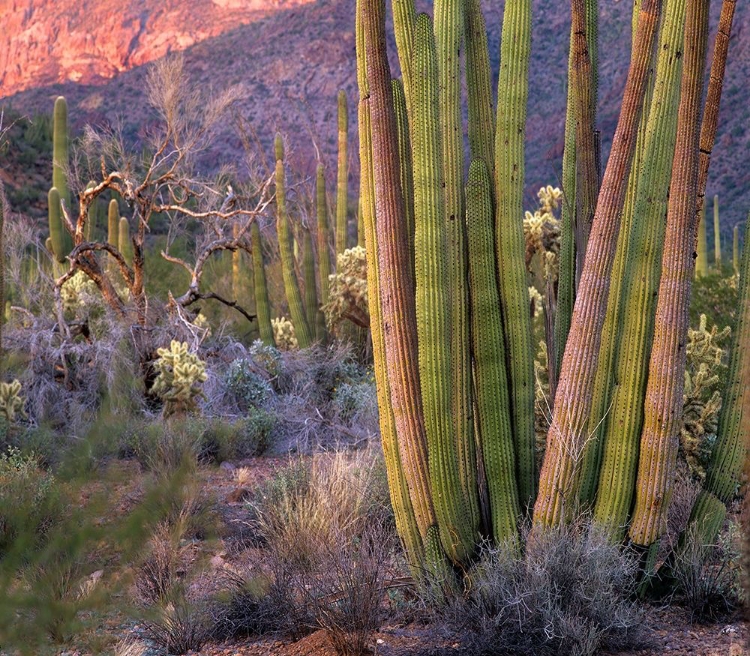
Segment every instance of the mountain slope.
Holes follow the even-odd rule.
[[[244,3],[239,0],[191,0],[164,4],[166,14],[151,14],[131,53],[116,60],[130,69],[106,80],[114,69],[89,61],[93,76],[86,83],[69,81],[50,83],[50,63],[39,76],[34,70],[22,79],[35,87],[15,93],[0,92],[15,109],[30,114],[51,108],[55,95],[67,95],[74,128],[86,123],[105,124],[120,118],[127,136],[135,141],[152,120],[144,95],[146,66],[138,64],[140,59],[154,59],[163,54],[158,47],[138,44],[179,44],[179,34],[196,34],[199,26],[206,26],[201,41],[184,49],[186,67],[193,82],[207,89],[242,83],[246,91],[239,110],[252,124],[268,153],[275,130],[288,134],[294,166],[311,175],[315,156],[313,138],[321,149],[332,182],[336,142],[336,93],[340,87],[348,91],[351,127],[356,125],[356,81],[354,59],[353,0],[324,0],[269,3],[263,0]],[[527,207],[535,206],[535,191],[542,184],[559,184],[563,137],[569,18],[568,6],[548,0],[534,0],[534,26],[527,131]],[[745,3],[738,3],[717,141],[707,193],[721,196],[723,230],[728,237],[733,224],[743,219],[750,205],[747,121],[750,111],[744,92],[750,66],[750,16]],[[606,155],[617,118],[629,57],[631,5],[623,0],[605,0],[601,3],[599,125]],[[497,73],[502,6],[485,1],[493,68]],[[211,155],[225,161],[240,153],[240,143],[229,125]],[[93,13],[79,28],[97,35],[99,29],[112,29],[108,23],[97,24]],[[357,175],[356,148],[352,148],[352,186]],[[712,25],[717,23],[720,1],[712,2]],[[51,0],[27,0],[27,5],[52,6]],[[257,14],[237,9],[237,5],[257,7]],[[139,8],[155,5],[154,0],[140,1]],[[161,36],[151,34],[150,29],[161,30]],[[98,5],[108,7],[111,3],[105,0]],[[426,1],[419,8],[430,8]]]

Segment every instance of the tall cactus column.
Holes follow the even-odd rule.
[[[452,413],[458,459],[461,489],[474,533],[478,531],[480,519],[476,469],[477,465],[473,421],[473,397],[470,346],[466,240],[465,225],[463,134],[461,115],[461,77],[460,54],[463,41],[464,21],[463,3],[452,0],[436,0],[434,7],[435,20],[434,24],[438,79],[439,129],[441,134],[444,199],[444,222],[447,240],[447,279],[450,309],[451,358],[452,382]]]
[[[339,255],[347,249],[347,221],[348,183],[348,106],[346,92],[341,90],[338,96],[338,149],[336,209],[336,254]]]
[[[360,0],[366,47],[366,59],[371,127],[376,218],[376,234],[381,306],[381,321],[384,337],[385,369],[388,373],[391,403],[398,436],[399,453],[416,521],[427,553],[432,553],[439,538],[429,481],[426,439],[420,389],[414,287],[410,273],[408,236],[403,222],[404,204],[398,172],[398,147],[395,114],[393,109],[391,79],[386,47],[384,0]]]
[[[325,171],[322,164],[318,164],[316,172],[316,207],[318,263],[320,294],[321,305],[325,305],[328,301],[329,293],[329,278],[331,274],[330,239],[326,201]]]
[[[688,2],[686,12],[682,85],[664,251],[656,314],[656,327],[651,355],[644,413],[644,427],[641,439],[635,505],[629,536],[636,545],[650,546],[664,530],[677,456],[679,428],[682,415],[686,339],[693,264],[693,251],[695,235],[695,211],[698,187],[699,129],[708,29],[708,2]]]
[[[250,229],[251,237],[255,307],[261,341],[265,344],[271,346],[276,345],[271,320],[271,310],[263,260],[261,233],[257,218],[253,222]]]
[[[698,279],[708,275],[708,260],[707,253],[708,249],[707,240],[706,211],[706,204],[705,197],[702,198],[698,221],[698,230],[696,246],[696,261],[695,274]]]
[[[471,524],[465,497],[462,492],[451,403],[451,344],[450,301],[448,278],[448,252],[446,234],[440,115],[438,109],[438,75],[436,51],[431,18],[425,14],[418,14],[415,28],[414,57],[413,67],[414,81],[412,136],[415,202],[415,256],[416,308],[419,368],[429,459],[430,484],[443,548],[455,563],[467,562],[476,544],[476,527]]]
[[[310,230],[304,226],[302,243],[303,257],[302,265],[305,290],[305,308],[308,325],[311,329],[315,329],[316,340],[321,341],[325,338],[325,326],[322,314],[318,302],[318,297],[316,287],[316,270],[312,236]]]
[[[540,492],[534,510],[534,523],[538,526],[556,525],[568,516],[578,495],[575,482],[586,438],[585,432],[591,408],[594,377],[598,362],[601,332],[606,313],[610,278],[619,231],[619,221],[623,207],[645,93],[653,43],[658,24],[661,5],[660,0],[644,0],[641,6],[633,51],[619,119],[598,200],[570,331],[566,345],[547,443],[547,448],[540,478]]]
[[[285,184],[284,151],[281,135],[277,133],[275,141],[276,168],[275,172],[277,215],[277,231],[285,292],[296,337],[300,348],[308,348],[312,343],[312,334],[309,327],[296,274],[291,229],[286,204]]]
[[[531,43],[531,0],[506,0],[502,30],[495,149],[496,246],[498,262],[502,272],[500,279],[500,298],[506,335],[510,372],[512,424],[516,442],[517,477],[521,507],[525,508],[534,503],[536,492],[534,413],[535,385],[534,381],[532,337],[524,256],[523,215],[524,145],[528,90],[528,72]]]
[[[721,272],[722,260],[721,234],[720,229],[719,200],[718,195],[714,195],[713,203],[714,233],[714,258],[715,266],[718,272]]]
[[[55,257],[59,263],[63,263],[73,244],[72,237],[64,227],[61,209],[61,203],[63,201],[68,212],[72,212],[67,173],[69,163],[68,140],[68,116],[67,103],[64,97],[60,96],[55,101],[53,113],[53,159],[52,186],[48,199],[50,203],[49,210],[49,225],[51,241]]]

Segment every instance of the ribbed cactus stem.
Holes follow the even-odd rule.
[[[434,24],[438,77],[439,130],[441,134],[444,199],[444,218],[447,242],[448,269],[447,274],[450,314],[452,385],[452,410],[461,486],[473,531],[478,531],[480,520],[476,470],[477,465],[473,426],[473,396],[470,348],[466,239],[465,231],[464,172],[464,149],[461,113],[461,77],[460,54],[463,43],[464,23],[463,3],[452,0],[436,0],[434,7],[435,20]]]
[[[253,276],[255,303],[255,308],[261,342],[270,346],[275,346],[274,334],[271,322],[271,310],[263,260],[262,241],[260,229],[257,219],[253,222],[250,229],[253,265]]]
[[[52,185],[59,192],[59,201],[63,201],[68,212],[72,212],[71,201],[68,180],[69,153],[68,118],[67,102],[62,95],[55,100],[53,112],[53,162]],[[59,216],[60,226],[60,238],[52,237],[56,255],[58,262],[63,263],[65,258],[72,248],[73,244],[72,237],[65,228],[61,212]]]
[[[575,483],[581,462],[592,400],[594,379],[597,366],[602,328],[606,314],[610,277],[617,244],[620,217],[624,204],[630,168],[635,149],[638,124],[645,95],[653,43],[658,23],[661,4],[659,0],[643,0],[639,14],[638,26],[619,119],[599,196],[569,333],[564,354],[540,481],[540,491],[534,511],[534,523],[538,526],[556,525],[567,518],[573,510],[578,494]]]
[[[413,272],[414,246],[414,197],[413,174],[410,131],[405,92],[401,80],[395,79],[392,82],[394,108],[396,119],[398,139],[401,187],[404,199],[404,206],[405,212],[404,219],[406,226],[409,243],[410,263]]]
[[[733,269],[736,275],[739,273],[739,226],[735,225],[733,229]]]
[[[695,277],[700,278],[705,277],[708,273],[708,260],[707,253],[708,249],[707,240],[706,209],[706,201],[704,196],[699,214],[698,233],[696,247],[696,260]]]
[[[86,241],[91,242],[95,232],[99,217],[99,207],[98,198],[94,198],[89,207],[84,230],[84,236]],[[87,185],[86,190],[90,189],[94,187],[96,183],[94,181],[90,181]]]
[[[519,499],[522,508],[527,508],[536,499],[536,481],[534,417],[535,384],[534,379],[532,337],[524,256],[525,244],[522,226],[524,182],[524,145],[528,89],[528,72],[531,44],[531,0],[508,0],[505,5],[501,41],[501,62],[498,86],[497,127],[495,141],[495,157],[496,239],[497,261],[501,263],[500,298],[507,342],[512,416],[516,450]]]
[[[392,0],[393,25],[398,56],[403,84],[409,124],[411,127],[412,113],[412,97],[413,77],[412,68],[413,58],[414,28],[416,17],[415,4],[414,0]]]
[[[654,337],[649,366],[648,382],[644,407],[644,426],[641,438],[635,504],[629,535],[634,544],[649,546],[664,532],[676,463],[682,412],[688,314],[693,268],[693,252],[695,236],[695,210],[698,192],[698,168],[701,104],[708,30],[708,3],[688,2],[686,11],[681,92],[663,259],[657,305]]]
[[[328,301],[329,293],[329,277],[331,273],[330,237],[326,199],[325,172],[322,164],[318,164],[316,172],[316,202],[317,236],[318,261],[320,296],[321,305],[325,305]]]
[[[714,195],[713,203],[714,235],[714,259],[716,268],[718,272],[721,272],[722,258],[721,236],[720,227],[719,200],[718,195]]]
[[[362,202],[361,197],[358,200],[357,223],[357,246],[365,248],[365,241],[364,220],[362,212]]]
[[[118,233],[118,239],[119,249],[124,258],[129,265],[132,265],[133,259],[133,247],[130,236],[129,225],[128,219],[124,217],[119,218]]]
[[[59,191],[56,187],[52,187],[48,193],[48,222],[52,251],[58,263],[63,264],[66,260],[67,252],[65,246],[63,222],[61,214],[61,200]]]
[[[286,206],[284,156],[282,136],[277,133],[275,141],[275,153],[277,157],[275,172],[277,216],[277,230],[284,288],[296,337],[300,348],[307,348],[313,343],[312,334],[306,316],[295,268],[295,260],[293,246],[293,238]]]
[[[348,192],[348,106],[346,92],[341,89],[338,96],[338,151],[337,174],[336,213],[336,255],[343,253],[347,246],[347,214]]]
[[[305,308],[308,325],[316,328],[316,340],[321,341],[324,339],[324,335],[317,335],[317,325],[319,322],[319,309],[317,292],[316,287],[316,270],[312,236],[309,229],[303,228],[302,248],[303,254],[302,268],[305,291]]]
[[[469,262],[472,334],[472,354],[475,370],[478,442],[482,450],[490,505],[492,536],[497,543],[517,541],[517,523],[520,510],[515,470],[515,457],[511,421],[509,388],[507,376],[503,327],[498,294],[490,178],[485,162],[481,158],[471,162],[466,190],[466,215]]]
[[[416,21],[413,70],[414,74],[412,136],[415,198],[415,257],[416,309],[420,380],[428,447],[430,479],[443,548],[454,562],[466,562],[474,549],[477,526],[472,527],[461,485],[455,432],[452,413],[451,384],[451,341],[449,275],[442,160],[440,115],[438,105],[438,73],[435,42],[431,19],[425,14],[419,14]]]
[[[384,336],[385,368],[388,374],[391,401],[398,439],[398,448],[417,526],[424,541],[435,533],[437,525],[429,482],[429,472],[418,366],[418,353],[414,287],[409,260],[409,247],[406,228],[403,222],[404,204],[398,172],[398,145],[391,79],[386,47],[384,0],[361,0],[361,11],[366,43],[372,142],[374,202],[377,217],[376,232],[382,331]]]
[[[605,325],[605,329],[618,335],[607,345],[603,339],[600,351],[600,368],[607,357],[607,346],[611,359],[613,380],[618,381],[611,392],[611,400],[601,416],[592,415],[592,423],[602,421],[606,427],[602,433],[603,451],[595,513],[596,522],[608,529],[614,540],[619,540],[624,532],[633,498],[649,355],[653,336],[656,295],[659,285],[665,228],[663,218],[667,210],[676,136],[685,13],[685,0],[666,0],[656,71],[651,111],[648,116],[643,158],[638,176],[636,197],[629,234],[621,232],[620,239],[628,240],[619,298],[610,297],[610,302],[619,305],[619,311],[613,311],[614,325]],[[616,288],[613,284],[610,290],[611,296]]]
[[[491,73],[486,24],[481,8],[481,0],[466,0],[465,8],[466,70],[468,98],[468,131],[471,160],[483,159],[492,177],[494,170],[494,135],[495,131],[491,81]]]

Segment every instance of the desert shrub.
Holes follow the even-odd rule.
[[[63,500],[58,484],[52,474],[40,468],[38,461],[33,454],[23,455],[16,447],[10,447],[7,452],[0,454],[0,555],[12,545],[16,548],[34,548],[41,545],[51,528],[63,515]]]
[[[171,654],[181,655],[193,650],[199,650],[208,638],[210,630],[209,617],[205,602],[191,598],[184,589],[178,587],[172,593],[169,598],[154,606],[144,622],[146,636],[160,648]]]
[[[253,370],[251,361],[245,358],[233,360],[226,372],[226,386],[234,396],[239,408],[244,411],[262,406],[272,393],[271,386],[266,379]]]
[[[166,523],[160,523],[149,540],[146,555],[136,569],[135,586],[138,596],[143,602],[151,604],[166,600],[173,589],[177,578],[178,556],[178,546],[174,535]]]
[[[221,592],[215,597],[211,606],[212,622],[211,638],[218,641],[233,640],[269,633],[278,629],[279,623],[273,592],[269,588],[271,582],[267,576],[251,572],[240,573],[227,570],[223,575]]]
[[[128,448],[145,469],[156,473],[165,474],[173,473],[182,467],[194,465],[201,451],[201,447],[204,436],[204,426],[201,422],[178,418],[164,422],[144,423],[139,429],[128,436]]]
[[[693,619],[703,621],[721,619],[738,606],[742,599],[741,580],[741,558],[739,542],[741,538],[736,523],[730,523],[728,529],[722,532],[715,544],[707,545],[703,544],[697,527],[693,523],[687,530],[681,545],[675,551],[673,574],[677,583],[677,590],[686,606],[691,610]]]
[[[248,353],[255,364],[267,372],[270,378],[276,378],[280,372],[281,355],[280,351],[275,347],[266,345],[257,339],[248,350]]]
[[[371,425],[373,417],[377,422],[377,399],[374,379],[365,378],[356,382],[342,382],[334,389],[332,403],[335,418],[339,421],[346,424],[355,424],[363,420]]]
[[[637,642],[643,614],[631,597],[636,579],[637,562],[593,529],[580,524],[546,531],[527,544],[527,553],[521,556],[506,548],[483,546],[480,562],[470,575],[470,585],[466,595],[449,603],[445,612],[450,624],[465,637],[463,641],[467,652],[476,655],[540,655],[595,654],[604,649],[623,649]]]

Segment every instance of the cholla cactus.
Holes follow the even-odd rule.
[[[298,342],[293,323],[288,319],[284,317],[280,317],[271,320],[275,341],[279,349],[284,350],[294,350],[298,348]]]
[[[21,384],[17,379],[9,383],[4,382],[0,383],[0,415],[9,423],[15,422],[18,417],[27,418],[23,408],[26,400],[20,394],[21,388]]]
[[[61,289],[61,294],[64,311],[74,313],[79,309],[89,306],[99,299],[99,295],[98,290],[95,284],[86,274],[79,270],[68,280],[63,285]]]
[[[202,313],[198,313],[194,319],[193,318],[192,324],[202,331],[203,331],[204,337],[209,337],[211,334],[211,326],[209,321]]]
[[[364,248],[357,246],[343,252],[337,256],[337,263],[336,274],[329,276],[329,300],[323,308],[329,328],[333,331],[342,322],[347,319],[352,320],[360,325],[369,323],[366,252]]]
[[[204,362],[199,359],[197,355],[189,352],[187,343],[172,340],[169,348],[162,348],[157,351],[159,358],[155,363],[154,367],[159,372],[153,386],[153,392],[161,398],[164,403],[164,412],[165,416],[180,412],[192,411],[196,409],[198,397],[202,396],[201,384],[207,380]]]
[[[707,320],[705,315],[701,315],[698,330],[688,329],[687,359],[683,397],[683,423],[680,434],[680,450],[687,463],[692,474],[702,481],[706,473],[704,467],[716,438],[719,412],[722,406],[721,394],[714,388],[719,384],[721,371],[726,368],[725,361],[726,351],[719,344],[730,335],[730,328],[726,327],[720,332],[715,325],[709,332],[706,327]]]
[[[557,262],[560,244],[560,237],[561,229],[556,213],[560,207],[562,196],[562,191],[549,185],[540,189],[537,195],[540,203],[539,208],[533,213],[526,211],[524,219],[525,259],[527,270],[531,273],[544,278],[553,275],[555,280],[557,273]]]

